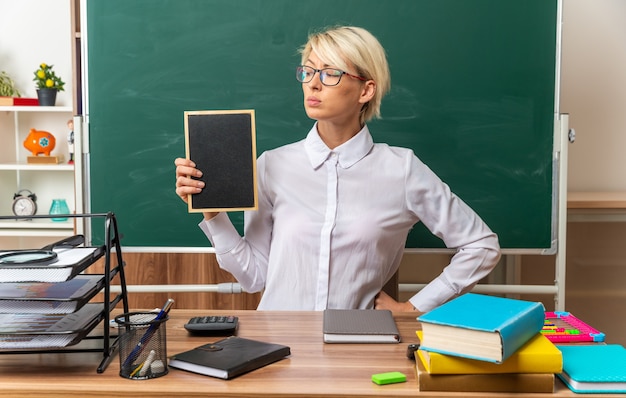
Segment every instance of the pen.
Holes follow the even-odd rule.
[[[140,340],[129,355],[124,362],[123,367],[126,368],[132,365],[133,363],[141,353],[145,347],[158,328],[160,324],[157,322],[151,324],[147,331],[143,335]],[[174,299],[168,299],[161,310],[154,319],[153,322],[163,319],[168,313],[174,303]]]

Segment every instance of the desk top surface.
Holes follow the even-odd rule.
[[[29,396],[64,397],[110,396],[119,397],[157,396],[212,397],[322,397],[410,396],[437,397],[513,397],[522,395],[448,392],[429,393],[417,391],[414,362],[406,357],[407,344],[418,342],[415,331],[420,328],[414,313],[395,313],[394,317],[404,341],[399,344],[323,344],[322,339],[322,312],[296,312],[172,310],[167,326],[167,350],[169,356],[219,339],[214,337],[191,337],[182,326],[192,316],[214,314],[230,314],[240,316],[238,336],[291,346],[292,356],[229,381],[173,369],[165,376],[150,380],[128,380],[119,376],[119,358],[117,354],[103,374],[97,374],[96,369],[102,358],[102,353],[24,354],[0,354],[0,391],[3,397],[25,397]],[[407,383],[379,386],[371,382],[371,374],[398,370],[407,376]],[[553,394],[533,394],[533,397],[577,397],[558,380]],[[614,398],[616,394],[604,395]]]
[[[567,205],[568,209],[626,209],[626,192],[568,192],[568,196]]]

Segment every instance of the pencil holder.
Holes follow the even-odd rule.
[[[166,340],[166,328],[167,314],[162,318],[157,318],[157,313],[151,312],[132,312],[119,315],[115,317],[119,332],[119,338],[120,377],[136,380],[144,380],[163,376],[168,374]]]

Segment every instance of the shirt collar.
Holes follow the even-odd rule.
[[[305,149],[313,168],[315,169],[321,166],[332,153],[337,154],[339,166],[345,169],[351,167],[368,154],[373,146],[373,139],[366,125],[352,138],[348,141],[332,150],[327,147],[320,137],[317,128],[317,122],[309,132],[305,140]]]

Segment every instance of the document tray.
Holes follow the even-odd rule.
[[[17,350],[63,348],[77,343],[85,337],[103,318],[103,309],[101,303],[89,303],[78,311],[67,315],[45,314],[0,314],[0,350]]]
[[[69,248],[54,249],[58,256],[58,261],[48,264],[43,264],[29,263],[17,265],[3,265],[0,269],[0,282],[61,282],[69,280],[84,270],[104,254],[104,247],[87,247],[83,248]]]
[[[78,311],[105,286],[104,274],[81,274],[67,281],[54,283],[42,282],[0,283],[0,313],[43,314],[68,314]],[[117,273],[112,272],[112,276]]]

